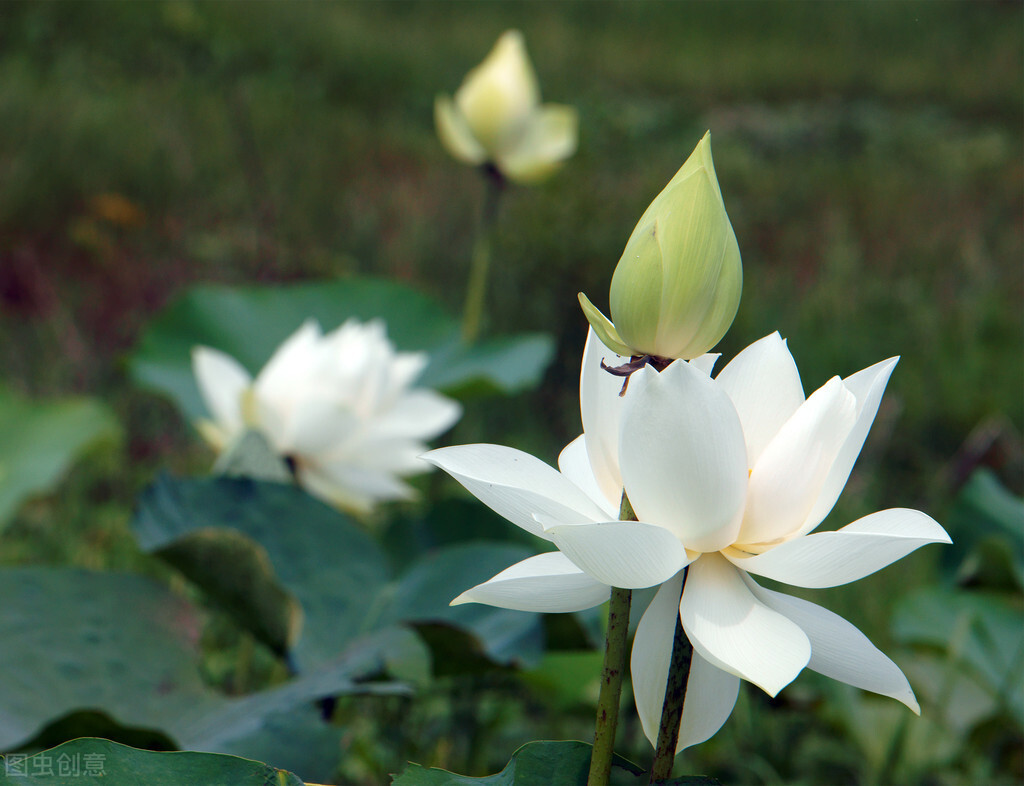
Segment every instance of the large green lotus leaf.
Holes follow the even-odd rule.
[[[168,559],[275,649],[292,654],[296,669],[304,671],[336,656],[359,634],[369,629],[368,610],[390,579],[390,568],[376,543],[349,518],[291,485],[230,478],[174,479],[163,475],[142,494],[133,525],[141,547]],[[231,553],[249,556],[224,562],[218,557]]]
[[[270,733],[288,713],[308,723],[314,699],[348,693],[407,693],[407,689],[389,682],[358,682],[385,670],[395,651],[421,646],[412,631],[394,628],[381,630],[353,642],[332,660],[280,686],[239,698],[227,698],[204,685],[199,677],[197,641],[202,622],[195,608],[157,583],[142,577],[68,569],[19,568],[0,571],[0,667],[4,676],[4,689],[0,693],[0,751],[26,744],[46,728],[50,734],[73,721],[78,735],[116,727],[160,732],[178,747],[214,751],[252,751],[265,744],[267,754],[287,753],[279,737]],[[329,773],[338,760],[336,747],[332,758],[314,767],[310,757],[315,751],[304,752],[306,772]]]
[[[0,671],[3,675],[3,689],[0,693],[0,750],[8,749],[32,737],[44,724],[76,709],[99,709],[123,725],[170,730],[175,720],[190,713],[210,711],[218,704],[215,696],[201,682],[197,668],[200,619],[192,606],[152,581],[131,575],[103,574],[69,569],[11,568],[0,572]]]
[[[82,451],[99,440],[116,437],[120,431],[111,411],[99,402],[84,398],[71,398],[37,402],[26,400],[0,388],[0,530],[27,497],[46,490],[58,480]]]
[[[164,475],[141,496],[134,526],[141,547],[169,559],[253,632],[274,636],[268,643],[289,655],[300,672],[330,660],[360,634],[402,623],[440,623],[469,632],[477,638],[488,658],[501,662],[534,662],[542,650],[543,632],[538,615],[478,605],[448,606],[453,597],[533,553],[522,546],[498,543],[458,545],[435,549],[412,563],[396,580],[379,545],[349,518],[293,486],[233,478],[174,479]],[[395,664],[420,657],[411,649],[395,652]],[[232,553],[238,558],[227,562],[220,557]],[[406,672],[417,667],[401,663]]]
[[[540,786],[586,786],[592,750],[591,744],[577,741],[539,741],[525,744],[514,753],[508,764],[499,774],[477,778],[459,775],[443,770],[411,764],[400,774],[393,778],[392,786]],[[616,756],[614,762],[617,768],[625,770],[631,777],[624,782],[639,785],[640,781],[635,777],[643,774],[642,770],[626,760]]]
[[[268,287],[197,286],[176,300],[152,321],[131,358],[130,369],[137,382],[171,396],[190,420],[206,415],[192,372],[191,351],[195,345],[206,345],[227,352],[255,374],[261,369],[278,345],[308,319],[317,319],[325,331],[333,329],[349,318],[386,320],[389,337],[401,351],[430,351],[431,361],[422,378],[422,384],[448,391],[490,391],[510,393],[536,385],[553,356],[551,337],[538,334],[509,337],[468,346],[461,342],[458,323],[427,296],[395,282],[365,278],[349,279]]]
[[[893,636],[903,643],[926,645],[942,649],[969,670],[998,702],[1002,702],[1024,725],[1024,671],[1021,667],[1020,655],[1024,650],[1024,604],[1019,596],[988,592],[957,590],[942,588],[926,588],[913,593],[899,601],[892,623]]]
[[[97,781],[109,786],[181,786],[186,783],[207,786],[302,786],[303,782],[293,774],[255,761],[222,754],[190,752],[157,752],[141,750],[99,738],[84,738],[70,741],[51,749],[29,756],[9,755],[0,774],[0,784],[28,786],[67,786],[72,783]]]

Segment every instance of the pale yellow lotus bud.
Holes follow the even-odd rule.
[[[707,352],[721,339],[733,321],[741,295],[742,269],[738,244],[726,211],[714,170],[708,132],[672,180],[646,210],[631,235],[613,275],[610,292],[611,322],[581,293],[580,301],[588,320],[604,343],[618,354],[626,356],[652,356],[671,359],[691,359]]]
[[[578,131],[577,113],[572,107],[550,104],[542,106],[536,76],[529,61],[521,33],[513,30],[503,34],[485,60],[469,73],[454,97],[438,96],[435,102],[435,120],[440,140],[449,153],[459,160],[474,165],[491,164],[507,178],[520,182],[538,182],[553,173],[576,150]]]

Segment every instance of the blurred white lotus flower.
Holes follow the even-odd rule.
[[[578,130],[577,112],[572,107],[550,104],[540,106],[540,95],[536,77],[527,55],[523,38],[519,31],[512,30],[504,33],[484,61],[469,73],[453,98],[445,95],[438,96],[435,102],[435,122],[440,140],[449,153],[458,160],[474,165],[492,164],[505,177],[516,182],[535,183],[547,178],[576,150]]]
[[[548,612],[581,610],[606,601],[611,588],[661,587],[637,628],[631,662],[635,700],[645,733],[654,745],[658,732],[677,616],[694,649],[677,751],[710,738],[731,714],[741,677],[774,695],[806,667],[849,684],[897,699],[918,713],[914,694],[900,669],[851,624],[815,604],[760,587],[753,574],[801,587],[833,587],[865,577],[929,542],[951,542],[941,526],[922,512],[905,509],[881,510],[833,532],[810,534],[831,510],[843,488],[870,427],[896,358],[884,361],[844,379],[834,378],[805,400],[797,368],[783,340],[775,333],[746,348],[712,380],[713,355],[673,363],[660,373],[644,367],[620,399],[620,381],[600,369],[603,354],[613,366],[616,359],[590,332],[581,375],[581,408],[585,433],[565,448],[559,458],[560,472],[527,454],[492,444],[435,449],[426,458],[452,475],[483,502],[515,524],[555,544],[559,550],[527,559],[461,595],[452,603],[479,602],[507,608]],[[640,521],[617,521],[618,502],[623,486]]]
[[[254,381],[238,362],[221,351],[202,346],[193,349],[193,367],[202,397],[212,417],[197,424],[202,435],[218,452],[228,450],[251,429],[260,432],[275,451],[289,462],[299,483],[312,494],[341,508],[360,513],[369,511],[378,501],[409,498],[413,490],[399,478],[429,470],[430,466],[418,457],[426,448],[424,441],[440,434],[456,422],[462,412],[459,404],[433,391],[410,388],[428,361],[426,353],[396,352],[380,319],[363,324],[352,318],[325,336],[316,321],[308,321],[279,347]]]

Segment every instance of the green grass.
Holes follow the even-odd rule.
[[[547,100],[574,104],[581,114],[581,149],[560,174],[541,188],[510,191],[496,239],[487,331],[544,330],[556,335],[560,351],[543,389],[511,401],[474,403],[451,440],[513,444],[549,460],[580,430],[575,389],[585,324],[574,298],[581,289],[603,308],[614,264],[638,216],[710,127],[721,186],[744,258],[745,290],[737,321],[719,349],[728,355],[775,328],[788,338],[807,389],[892,355],[902,355],[866,453],[834,518],[835,526],[882,506],[920,506],[941,521],[953,495],[949,468],[971,431],[990,418],[1006,418],[1010,446],[1024,424],[1022,346],[1024,171],[1024,12],[1016,2],[847,2],[206,3],[177,0],[161,3],[6,3],[0,6],[0,270],[0,363],[5,383],[34,396],[87,391],[111,401],[128,427],[126,443],[82,464],[53,497],[28,506],[0,542],[0,560],[147,570],[126,534],[135,493],[162,467],[204,471],[207,459],[181,420],[162,403],[131,389],[119,361],[155,309],[191,281],[279,281],[367,272],[411,282],[459,310],[482,187],[475,173],[448,159],[433,135],[432,104],[436,93],[453,91],[506,27],[522,28]],[[904,587],[932,581],[934,556],[926,552],[856,588],[817,595],[886,645],[889,598]],[[750,755],[751,770],[727,770],[736,782],[797,782],[764,752]],[[817,749],[799,760],[845,781],[842,756]],[[119,219],[104,213],[97,196],[121,194],[140,213]],[[1000,466],[1004,481],[1021,492],[1019,441]],[[709,744],[702,763],[723,767],[729,742],[751,746],[730,736]],[[780,736],[799,735],[801,720],[783,707]],[[960,760],[930,782],[947,783],[970,768]]]

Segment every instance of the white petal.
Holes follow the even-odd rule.
[[[474,136],[465,118],[449,96],[440,95],[435,99],[435,124],[439,139],[447,151],[456,159],[472,165],[482,164],[487,159],[487,153]]]
[[[463,593],[452,601],[451,605],[475,602],[508,609],[541,612],[572,612],[594,607],[608,600],[611,587],[599,583],[582,572],[559,552],[551,552],[531,557],[510,567],[489,580]]]
[[[679,603],[683,576],[678,575],[663,584],[647,608],[636,630],[631,656],[631,677],[636,706],[643,730],[652,745],[656,745],[672,652],[676,620],[679,615]]]
[[[717,668],[694,651],[692,657],[677,745],[677,752],[710,739],[722,726],[731,714],[738,696],[740,681],[737,676]]]
[[[370,469],[403,475],[425,473],[433,470],[434,466],[420,458],[426,450],[426,446],[421,442],[400,437],[394,438],[381,438],[375,435],[370,435],[353,442],[337,453],[327,453],[317,457],[326,461],[340,459]]]
[[[696,651],[714,666],[754,683],[773,696],[796,677],[809,660],[812,650],[807,637],[797,625],[755,599],[745,583],[742,574],[719,554],[704,554],[690,566],[680,608],[684,628]]]
[[[411,499],[416,492],[392,473],[336,461],[325,463],[308,464],[300,461],[297,470],[298,481],[308,492],[334,506],[359,513],[369,512],[377,501]]]
[[[631,658],[631,675],[635,701],[643,729],[652,746],[656,745],[670,664],[676,620],[679,616],[680,575],[664,583],[647,609],[636,631]],[[677,753],[687,747],[706,741],[718,731],[730,715],[738,695],[739,678],[716,668],[694,651],[692,656],[677,745]]]
[[[409,388],[421,375],[423,371],[429,363],[429,354],[425,352],[392,352],[393,346],[385,339],[388,351],[382,354],[390,355],[387,365],[389,372],[387,399],[392,400]]]
[[[729,395],[736,409],[743,427],[750,466],[754,466],[767,445],[804,401],[804,394],[798,370],[785,341],[776,332],[755,342],[739,353],[718,375],[716,379]]]
[[[811,659],[806,667],[826,676],[862,689],[897,699],[919,715],[920,708],[907,679],[897,665],[873,645],[861,631],[841,617],[815,604],[763,588],[749,581],[753,594],[763,603],[796,623],[807,635],[811,643]]]
[[[844,386],[838,377],[834,377],[806,400],[782,427],[763,452],[751,471],[746,510],[738,541],[744,544],[766,543],[792,535],[803,524],[815,503],[831,468],[855,421],[856,399]]]
[[[594,330],[590,328],[583,355],[580,383],[580,405],[586,448],[591,468],[603,495],[610,500],[620,500],[623,486],[619,465],[619,434],[624,399],[619,396],[623,379],[613,375],[602,368],[601,363],[614,367],[625,363],[626,359],[611,352],[600,340]]]
[[[444,432],[458,420],[462,413],[462,408],[459,403],[431,390],[417,389],[406,393],[400,397],[391,410],[381,416],[374,425],[374,431],[384,434],[420,439],[430,439]]]
[[[514,181],[524,183],[536,183],[545,179],[560,167],[563,160],[571,156],[576,150],[578,135],[578,115],[573,107],[548,104],[540,108],[529,117],[519,137],[509,144],[503,144],[497,155],[498,168]]]
[[[815,588],[833,587],[858,580],[887,566],[927,543],[951,543],[946,531],[933,519],[920,511],[908,509],[889,509],[866,516],[837,531],[816,533],[798,537],[775,546],[761,554],[744,557],[735,548],[726,552],[726,557],[741,570],[796,586]]]
[[[605,495],[604,490],[600,488],[595,477],[587,454],[585,436],[580,435],[563,449],[558,458],[559,471],[575,485],[585,492],[589,498],[597,504],[607,515],[608,520],[617,518],[621,503],[621,497],[615,500],[608,499]]]
[[[423,458],[447,472],[490,508],[513,523],[538,536],[549,539],[534,516],[539,515],[567,524],[602,521],[606,515],[584,493],[556,470],[532,456],[521,451],[498,445],[476,444],[437,449],[424,454]]]
[[[258,398],[272,403],[276,408],[281,409],[298,399],[308,391],[310,380],[315,378],[321,364],[317,349],[322,335],[320,327],[316,320],[309,319],[280,345],[258,375],[254,384]]]
[[[637,518],[672,530],[687,548],[700,551],[713,551],[728,546],[736,537],[742,513],[748,470],[742,428],[726,392],[701,371],[687,363],[674,362],[659,374],[648,366],[632,376],[625,400],[619,451],[624,484]]]
[[[635,589],[655,586],[669,579],[690,562],[686,550],[676,536],[666,529],[641,522],[627,521],[615,521],[554,527],[545,530],[549,537],[571,561],[600,582],[616,587]]]
[[[278,450],[284,453],[296,453],[310,455],[327,450],[333,446],[345,442],[355,429],[359,428],[359,419],[348,409],[339,405],[336,399],[318,391],[304,397],[301,405],[276,414],[283,415],[279,422],[269,416],[262,418],[270,440]]]
[[[223,431],[231,432],[240,431],[243,427],[241,412],[241,398],[243,393],[251,384],[251,376],[240,363],[225,353],[208,347],[198,346],[192,350],[193,368],[199,390],[206,406],[218,427]]]
[[[706,353],[702,355],[687,361],[691,366],[697,368],[706,374],[710,376],[717,361],[721,357],[721,353]]]
[[[899,358],[894,357],[863,370],[843,380],[845,386],[856,398],[857,406],[855,423],[834,462],[815,504],[799,532],[810,532],[828,515],[842,491],[859,454],[872,424],[889,378]]]

